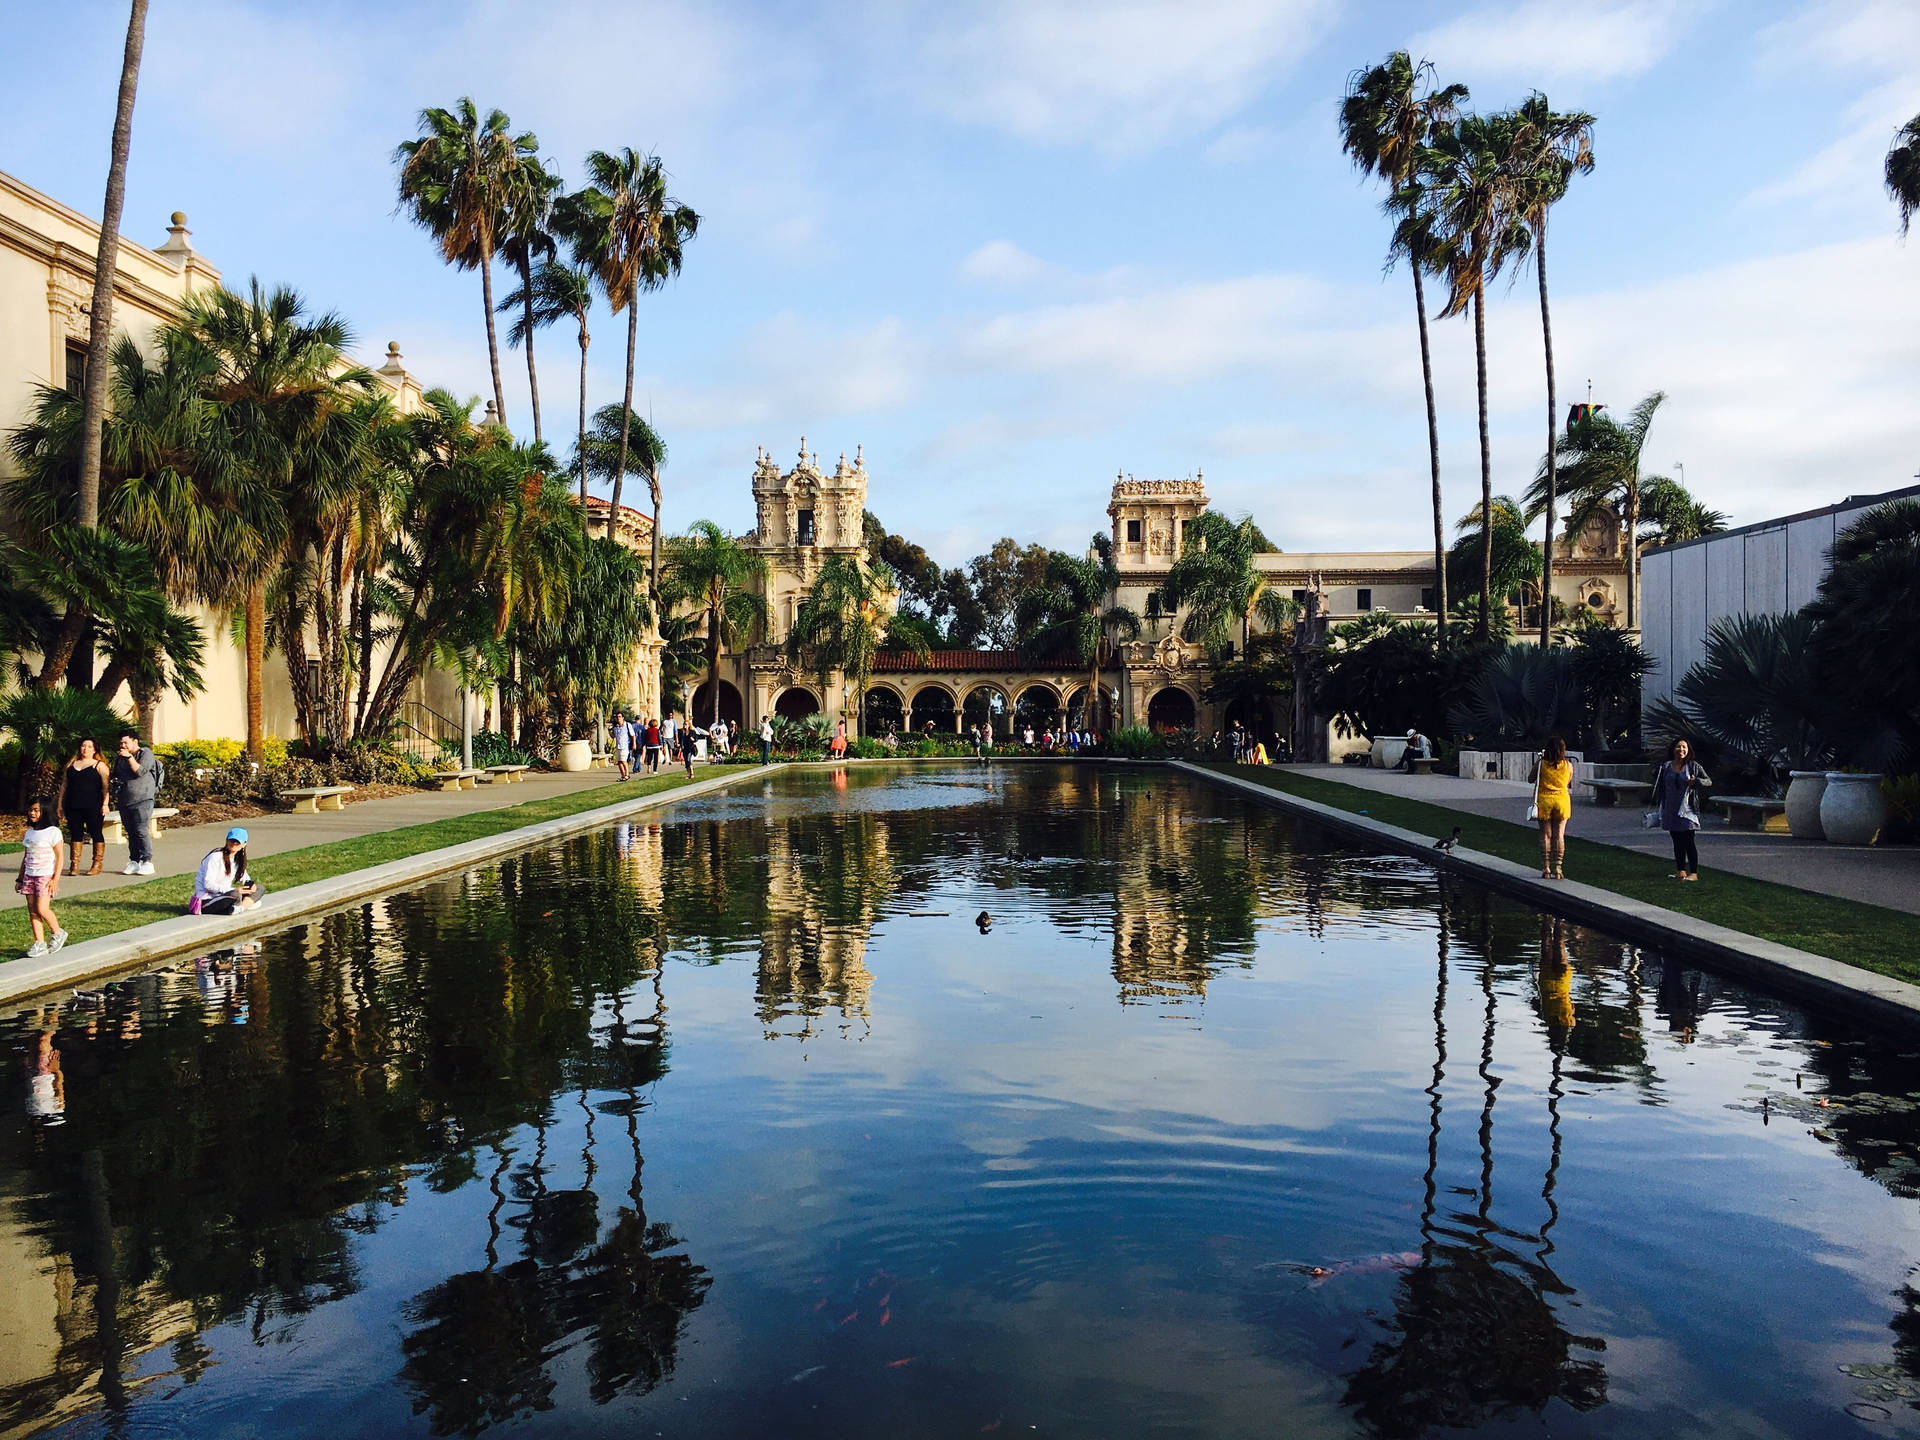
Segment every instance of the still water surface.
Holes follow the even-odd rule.
[[[15,1077],[0,1134],[0,1435],[1078,1436],[1789,1435],[1920,1433],[1918,1040],[1848,1029],[1760,994],[1169,775],[1005,765],[996,769],[792,774],[293,928],[246,950],[129,983],[103,1004],[25,1012],[0,1027]]]

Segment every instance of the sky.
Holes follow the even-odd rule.
[[[1740,524],[1909,484],[1920,467],[1920,239],[1903,243],[1879,170],[1897,126],[1920,109],[1920,5],[1908,0],[1516,0],[1509,4],[1319,0],[995,0],[666,5],[589,0],[362,3],[152,0],[122,230],[156,246],[176,208],[229,285],[288,283],[348,319],[370,364],[395,340],[418,378],[465,396],[489,393],[478,275],[453,271],[395,208],[394,146],[415,134],[418,110],[470,95],[530,131],[571,186],[588,150],[628,146],[663,157],[674,194],[703,216],[679,280],[640,302],[636,400],[668,442],[665,524],[753,525],[749,478],[757,445],[791,465],[803,434],[825,466],[864,445],[873,512],[953,565],[1007,534],[1077,550],[1100,528],[1113,478],[1203,477],[1217,509],[1252,514],[1283,550],[1411,549],[1432,543],[1426,441],[1411,279],[1385,268],[1379,193],[1340,154],[1335,109],[1350,72],[1405,47],[1492,111],[1543,90],[1556,108],[1594,113],[1597,165],[1554,211],[1547,254],[1561,404],[1591,396],[1621,412],[1655,389],[1667,392],[1645,459]],[[99,213],[126,16],[124,2],[14,7],[6,25],[16,60],[0,93],[0,168],[90,214]],[[1539,464],[1547,422],[1537,282],[1530,266],[1496,289],[1487,314],[1494,489],[1518,493]],[[1446,507],[1457,518],[1478,498],[1472,331],[1452,319],[1433,329]],[[578,345],[565,325],[536,339],[546,435],[565,454],[578,409]],[[600,306],[591,325],[589,404],[618,402],[627,326]],[[503,353],[509,423],[531,433],[524,357]]]

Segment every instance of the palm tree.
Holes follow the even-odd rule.
[[[1084,558],[1056,552],[1049,557],[1042,586],[1025,592],[1017,608],[1016,623],[1028,655],[1041,660],[1070,654],[1089,667],[1088,706],[1090,728],[1103,731],[1112,727],[1100,679],[1102,667],[1111,662],[1115,636],[1138,637],[1142,621],[1130,608],[1110,603],[1121,577],[1113,561],[1110,535],[1096,532]],[[1188,522],[1189,534],[1198,522]]]
[[[510,186],[506,212],[506,226],[500,244],[501,252],[519,273],[520,282],[514,293],[500,303],[500,313],[509,314],[517,304],[521,313],[509,332],[509,343],[520,345],[526,355],[536,444],[543,438],[533,338],[538,323],[533,315],[534,291],[532,277],[535,264],[550,261],[556,252],[556,240],[551,231],[555,193],[561,185],[559,177],[549,172],[535,156],[521,162]]]
[[[627,459],[637,343],[637,300],[642,290],[658,288],[680,273],[684,244],[697,233],[698,213],[667,194],[665,169],[657,156],[640,156],[629,147],[615,153],[594,150],[586,159],[590,183],[562,204],[557,223],[572,245],[575,259],[593,270],[614,314],[627,310],[628,327],[619,459],[613,471],[612,512],[617,515]],[[660,489],[657,464],[647,467],[655,523],[650,556],[650,587],[657,597],[660,580]]]
[[[110,160],[90,304],[87,372],[83,392],[83,447],[80,460],[78,524],[89,529],[98,523],[102,447],[101,430],[107,414],[109,356],[112,343],[113,297],[133,112],[144,41],[147,0],[132,0],[111,142]]]
[[[1558,440],[1557,397],[1548,291],[1546,246],[1548,217],[1552,206],[1563,198],[1574,173],[1590,173],[1595,163],[1592,148],[1593,116],[1584,112],[1554,113],[1545,95],[1535,91],[1517,110],[1511,157],[1517,207],[1529,230],[1539,287],[1547,392],[1547,440],[1540,645],[1551,644],[1551,591],[1553,571],[1553,539],[1557,502],[1557,458]]]
[[[1483,513],[1491,515],[1491,463],[1484,317],[1485,289],[1509,260],[1526,249],[1529,234],[1518,218],[1508,164],[1514,122],[1511,116],[1470,116],[1434,127],[1431,143],[1422,150],[1422,166],[1428,177],[1417,202],[1406,207],[1430,213],[1436,244],[1434,259],[1447,278],[1450,297],[1440,316],[1447,319],[1471,308],[1474,325]],[[1476,635],[1483,643],[1489,635],[1491,575],[1483,574]],[[1483,545],[1483,557],[1491,564],[1491,541]]]
[[[1641,502],[1643,492],[1674,484],[1667,477],[1641,475],[1642,459],[1650,426],[1667,395],[1657,390],[1641,400],[1623,423],[1600,411],[1574,423],[1562,445],[1567,461],[1559,470],[1571,508],[1568,532],[1577,534],[1595,515],[1608,511],[1622,520],[1627,578],[1627,630],[1637,628]],[[1546,501],[1546,465],[1544,461],[1526,495],[1529,521],[1537,518]]]
[[[1271,577],[1256,564],[1260,548],[1250,516],[1236,523],[1211,510],[1185,524],[1182,555],[1174,563],[1161,590],[1162,604],[1172,611],[1186,610],[1181,637],[1219,656],[1232,645],[1231,628],[1238,625],[1242,650],[1250,646],[1256,620],[1270,633],[1288,622],[1297,611],[1293,601],[1272,588]]]
[[[1413,63],[1407,51],[1394,51],[1383,63],[1351,75],[1340,109],[1342,147],[1363,173],[1386,179],[1391,195],[1417,189],[1423,176],[1419,155],[1436,124],[1449,122],[1468,98],[1467,86],[1455,84],[1435,89],[1431,62]],[[1438,431],[1423,278],[1433,256],[1431,227],[1411,219],[1424,211],[1414,205],[1407,220],[1397,225],[1390,257],[1405,255],[1412,269],[1427,416],[1431,473],[1438,625],[1445,634],[1447,608],[1444,526],[1441,491]]]
[[[700,520],[670,545],[665,564],[663,603],[670,607],[685,603],[694,606],[705,622],[707,684],[711,694],[710,724],[719,717],[718,662],[723,648],[745,645],[755,629],[767,626],[771,614],[762,590],[770,570],[765,558],[735,541],[712,521]]]
[[[1640,491],[1640,516],[1642,524],[1649,527],[1640,536],[1640,545],[1670,545],[1725,531],[1727,516],[1698,501],[1678,482],[1662,477],[1655,477],[1642,484]]]
[[[785,644],[789,661],[811,660],[825,692],[831,672],[838,670],[854,682],[853,708],[857,728],[864,719],[864,703],[877,652],[885,644],[901,645],[919,656],[927,653],[924,641],[908,628],[893,629],[893,607],[899,591],[893,573],[885,564],[868,564],[851,555],[835,554],[826,558],[808,593],[796,611],[794,624]]]
[[[664,441],[645,419],[629,411],[623,416],[619,405],[606,405],[595,412],[587,429],[576,461],[582,473],[613,485],[613,495],[619,495],[619,478],[625,474],[644,475],[657,472],[668,456]],[[607,536],[615,536],[618,517],[617,508],[609,508]],[[619,469],[624,454],[626,470]],[[623,430],[628,443],[621,445]],[[655,522],[657,535],[658,511],[656,507]]]
[[[1920,209],[1920,115],[1916,115],[1902,127],[1886,157],[1884,173],[1886,189],[1899,208],[1902,236],[1907,233],[1912,216]]]
[[[481,273],[487,339],[497,418],[504,426],[506,415],[494,319],[491,262],[512,222],[510,218],[525,164],[537,157],[538,141],[531,132],[516,136],[509,134],[510,120],[502,110],[490,110],[482,119],[470,97],[462,97],[452,110],[429,106],[418,115],[422,135],[397,147],[394,159],[400,167],[399,200],[418,224],[436,238],[444,260],[460,269],[478,269]]]
[[[502,310],[519,309],[521,313],[509,330],[509,342],[527,347],[531,358],[532,332],[571,317],[577,325],[580,363],[578,443],[576,453],[583,526],[586,503],[587,366],[590,337],[587,322],[592,303],[592,271],[548,258],[502,304]],[[538,435],[538,413],[536,404],[536,439]]]

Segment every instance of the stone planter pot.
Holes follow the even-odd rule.
[[[1404,737],[1395,738],[1381,737],[1372,741],[1370,763],[1373,768],[1391,770],[1400,764],[1406,748],[1406,741]]]
[[[561,770],[567,772],[582,772],[590,768],[592,748],[588,740],[567,740],[560,745],[558,753],[558,765]]]
[[[1818,840],[1826,838],[1821,819],[1821,806],[1827,782],[1827,772],[1792,771],[1785,799],[1785,814],[1790,834],[1799,839]]]
[[[1820,808],[1820,818],[1825,837],[1830,843],[1865,845],[1873,843],[1886,817],[1886,807],[1879,774],[1828,773]]]

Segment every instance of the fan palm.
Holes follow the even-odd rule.
[[[665,559],[662,602],[668,606],[691,605],[701,616],[705,626],[707,684],[711,694],[710,724],[719,717],[718,664],[723,648],[746,644],[757,626],[764,629],[771,615],[762,590],[770,569],[763,557],[734,540],[712,521],[697,521],[684,536],[672,541]]]
[[[536,265],[552,261],[558,245],[551,231],[555,194],[562,181],[546,169],[537,157],[528,157],[519,164],[509,186],[500,251],[521,277],[518,286],[499,306],[501,314],[510,314],[517,305],[521,313],[509,330],[509,343],[519,345],[526,355],[535,443],[542,441],[542,421],[533,342],[535,329],[533,273]]]
[[[59,765],[76,753],[79,740],[92,737],[98,745],[127,725],[126,717],[113,709],[93,690],[81,688],[19,690],[0,703],[0,731],[11,732],[20,744],[22,763],[22,804],[38,795],[51,803],[54,775]],[[33,778],[28,781],[26,771],[33,766]]]
[[[1696,501],[1681,483],[1662,477],[1655,477],[1640,486],[1640,520],[1644,528],[1639,537],[1641,545],[1669,545],[1725,531],[1727,517],[1721,512]]]
[[[1595,163],[1592,148],[1594,117],[1583,112],[1554,113],[1544,95],[1536,91],[1517,108],[1510,157],[1517,208],[1529,230],[1539,289],[1547,394],[1547,433],[1542,594],[1551,596],[1554,530],[1557,502],[1557,454],[1558,440],[1557,397],[1548,288],[1546,242],[1549,211],[1566,194],[1572,175],[1590,173]],[[1551,644],[1551,602],[1541,605],[1540,644]]]
[[[151,555],[141,546],[112,531],[67,524],[41,535],[36,550],[15,549],[8,558],[10,571],[48,603],[59,605],[70,622],[72,615],[95,616],[113,627],[151,632],[161,626],[166,600],[155,576]],[[66,674],[80,632],[64,621],[56,632],[35,687],[44,690],[58,689]]]
[[[1425,179],[1416,196],[1402,198],[1401,207],[1411,215],[1429,215],[1434,237],[1434,261],[1447,278],[1449,296],[1440,316],[1446,319],[1472,309],[1475,344],[1483,514],[1491,515],[1491,461],[1484,314],[1486,289],[1509,261],[1525,250],[1529,236],[1518,214],[1510,169],[1506,163],[1515,122],[1511,116],[1469,116],[1434,127],[1431,142],[1420,151]],[[1489,632],[1491,575],[1483,572],[1477,624],[1478,639],[1485,640]],[[1483,545],[1483,557],[1491,564],[1491,541]]]
[[[1164,605],[1175,611],[1185,610],[1181,637],[1219,656],[1232,645],[1232,628],[1238,626],[1243,651],[1252,643],[1256,621],[1270,633],[1291,621],[1298,607],[1272,587],[1271,576],[1256,563],[1261,549],[1251,517],[1234,522],[1211,510],[1185,524],[1182,555],[1173,563],[1160,593]]]
[[[1705,637],[1704,658],[1676,682],[1673,700],[1658,702],[1648,710],[1651,726],[1663,734],[1686,736],[1697,731],[1717,746],[1740,753],[1767,771],[1824,767],[1835,758],[1834,735],[1847,721],[1819,683],[1814,658],[1816,621],[1803,612],[1789,615],[1737,615],[1715,621]]]
[[[1876,506],[1840,532],[1831,550],[1829,568],[1815,600],[1802,612],[1819,622],[1815,645],[1823,692],[1839,697],[1869,732],[1862,747],[1879,753],[1874,763],[1903,763],[1905,768],[1920,768],[1920,636],[1912,622],[1915,597],[1920,595],[1920,502],[1905,499]],[[1904,753],[1904,763],[1885,742],[1889,734]]]
[[[794,663],[810,660],[825,690],[835,669],[853,681],[852,709],[858,724],[865,714],[865,699],[877,651],[888,643],[925,656],[925,642],[907,628],[895,633],[892,627],[893,607],[899,591],[892,571],[885,564],[868,564],[853,555],[835,554],[826,558],[808,593],[799,606],[785,646],[788,659]]]
[[[1907,233],[1912,216],[1920,209],[1920,115],[1916,115],[1901,128],[1885,159],[1884,176],[1887,191],[1899,208],[1902,236]]]
[[[1106,533],[1096,533],[1084,558],[1056,552],[1049,556],[1042,585],[1023,594],[1015,614],[1023,648],[1032,658],[1049,660],[1070,655],[1088,666],[1089,726],[1102,731],[1111,728],[1112,717],[1103,713],[1106,698],[1100,680],[1102,668],[1111,663],[1116,636],[1132,639],[1140,633],[1141,621],[1131,609],[1109,603],[1121,578],[1112,558],[1111,539]],[[1204,517],[1188,523],[1189,536]]]
[[[1364,173],[1386,180],[1391,194],[1417,187],[1423,177],[1419,154],[1437,124],[1451,121],[1468,98],[1468,88],[1458,83],[1435,89],[1430,62],[1414,63],[1407,51],[1394,51],[1384,62],[1350,76],[1339,114],[1343,150]],[[1438,622],[1444,634],[1447,608],[1444,527],[1442,507],[1438,432],[1423,277],[1431,262],[1434,247],[1430,226],[1404,221],[1396,226],[1390,257],[1407,257],[1413,277],[1428,427],[1432,493]],[[1421,206],[1409,205],[1411,215],[1420,215]]]
[[[502,302],[503,312],[509,308],[522,311],[509,330],[510,343],[531,348],[533,331],[569,318],[576,322],[580,357],[578,444],[576,451],[582,524],[585,520],[587,470],[584,463],[587,426],[587,366],[590,337],[587,320],[592,306],[592,271],[550,259],[543,262],[524,283]]]
[[[109,622],[97,635],[107,662],[93,689],[102,702],[110,703],[123,683],[128,686],[135,706],[137,727],[144,736],[152,733],[152,710],[163,691],[170,690],[185,703],[204,690],[205,637],[199,622],[170,606],[164,606],[158,626],[144,628],[136,621]]]
[[[481,275],[487,341],[497,418],[504,426],[506,415],[494,317],[491,263],[512,223],[510,218],[526,164],[537,163],[538,141],[532,133],[510,134],[510,117],[496,108],[481,116],[470,97],[462,97],[452,109],[428,107],[417,116],[422,135],[397,147],[394,158],[399,167],[398,200],[415,222],[435,237],[445,261],[462,270],[478,269]]]
[[[628,325],[619,457],[613,471],[612,514],[618,514],[622,481],[627,471],[637,340],[637,300],[642,291],[660,287],[681,271],[684,244],[696,236],[699,214],[667,194],[666,172],[658,156],[640,156],[629,147],[615,153],[594,150],[586,159],[589,184],[563,201],[556,221],[572,245],[575,259],[593,270],[614,314],[627,310]],[[660,488],[657,464],[647,468],[655,522],[650,555],[650,586],[657,596],[660,577]]]
[[[1558,472],[1570,504],[1569,533],[1578,534],[1594,516],[1606,513],[1624,517],[1627,604],[1626,629],[1638,626],[1640,522],[1642,491],[1671,482],[1666,477],[1641,475],[1641,464],[1650,427],[1667,395],[1657,390],[1641,400],[1623,423],[1599,410],[1573,424],[1561,445],[1566,460]],[[1545,460],[1526,494],[1529,521],[1538,517],[1546,503],[1548,476]]]
[[[618,495],[617,475],[625,474],[645,475],[657,471],[667,460],[667,450],[660,436],[644,418],[629,411],[623,416],[619,405],[606,405],[595,411],[576,464],[586,474],[600,481],[613,484],[613,494]],[[617,533],[618,510],[609,508],[607,535],[614,537]],[[623,447],[621,437],[624,429],[627,442]],[[624,454],[626,470],[619,469]]]

